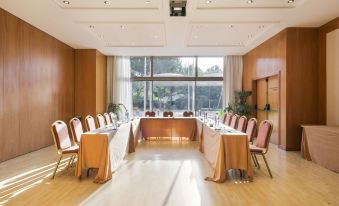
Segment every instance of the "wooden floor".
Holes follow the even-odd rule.
[[[259,160],[262,165],[261,169],[254,169],[254,181],[250,183],[241,180],[238,176],[234,175],[232,179],[222,184],[204,181],[204,177],[210,174],[211,170],[203,156],[198,152],[196,143],[192,142],[181,143],[175,142],[145,142],[137,146],[137,151],[133,154],[128,155],[125,163],[113,175],[113,179],[102,186],[92,183],[93,177],[78,180],[74,175],[74,167],[68,170],[60,170],[54,180],[49,179],[57,159],[54,147],[49,147],[41,150],[0,164],[0,205],[93,205],[136,206],[149,205],[160,206],[165,205],[181,206],[246,205],[339,205],[339,175],[301,158],[299,152],[286,152],[278,149],[272,144],[268,156],[268,160],[272,170],[274,178],[269,177],[261,158]],[[62,164],[66,164],[67,158]]]

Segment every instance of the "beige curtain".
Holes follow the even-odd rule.
[[[242,89],[242,84],[243,64],[243,57],[241,56],[225,56],[224,59],[224,71],[223,76],[224,82],[223,80],[224,92],[223,104],[225,108],[229,104],[227,103],[232,103],[234,100],[234,92],[237,91],[241,91]]]
[[[107,59],[107,81],[106,93],[107,91],[106,98],[106,110],[108,107],[109,103],[113,103],[113,94],[114,78],[113,73],[114,75],[114,61],[115,57],[111,56],[108,56]]]
[[[131,117],[133,115],[132,92],[131,72],[130,65],[130,57],[108,57],[107,64],[107,107],[110,102],[118,104],[119,103],[124,104],[128,111]]]

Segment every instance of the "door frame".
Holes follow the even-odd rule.
[[[255,109],[253,113],[253,115],[256,119],[257,117],[257,82],[260,80],[267,79],[271,77],[278,77],[278,82],[279,86],[278,97],[279,97],[278,102],[279,109],[278,114],[278,145],[276,146],[280,147],[281,145],[281,73],[280,71],[277,73],[268,75],[252,79],[252,104],[255,105]]]

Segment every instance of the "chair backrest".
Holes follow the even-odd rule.
[[[163,112],[163,117],[173,117],[173,112],[171,111],[167,111]]]
[[[239,119],[238,115],[233,115],[231,119],[231,122],[229,126],[235,129],[236,129],[238,120],[238,117]]]
[[[192,111],[186,111],[183,113],[183,117],[193,117],[194,115]]]
[[[225,125],[230,126],[231,122],[232,114],[231,113],[227,113],[225,118],[224,123]]]
[[[147,116],[150,117],[155,117],[155,112],[153,111],[146,111],[145,114],[146,118]]]
[[[106,126],[105,119],[103,115],[99,114],[97,114],[97,120],[99,128],[102,128]]]
[[[248,122],[246,130],[246,134],[248,135],[248,140],[249,142],[253,142],[253,140],[255,133],[257,125],[257,120],[255,118],[251,118]]]
[[[73,117],[75,118],[72,118],[69,122],[69,127],[70,127],[73,139],[73,141],[77,143],[78,144],[79,144],[81,139],[81,135],[84,133],[81,121],[77,118]]]
[[[91,131],[96,129],[96,127],[94,119],[92,116],[88,115],[87,117],[86,115],[85,122],[85,123],[87,131]]]
[[[269,143],[273,128],[273,124],[268,120],[265,120],[261,122],[259,127],[258,129],[258,133],[256,141],[256,146],[260,148],[265,148],[267,153],[267,151]]]
[[[104,115],[107,125],[112,124],[112,121],[110,115],[108,113],[104,113]]]
[[[54,141],[58,151],[61,150],[71,147],[72,145],[71,139],[70,139],[67,126],[63,121],[57,120],[51,126],[51,130],[53,137]]]
[[[247,124],[247,117],[245,116],[241,116],[238,120],[237,129],[238,131],[245,132]]]

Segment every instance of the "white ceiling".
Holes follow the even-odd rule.
[[[247,0],[202,0],[188,0],[187,7],[187,17],[169,17],[169,0],[108,0],[110,4],[105,4],[103,0],[69,0],[71,4],[64,4],[62,0],[0,0],[0,7],[17,16],[74,48],[95,48],[107,55],[143,55],[214,56],[235,55],[244,54],[285,28],[290,27],[318,27],[339,16],[339,0],[296,0],[292,3],[287,3],[287,0],[253,0],[252,4],[247,3]]]

